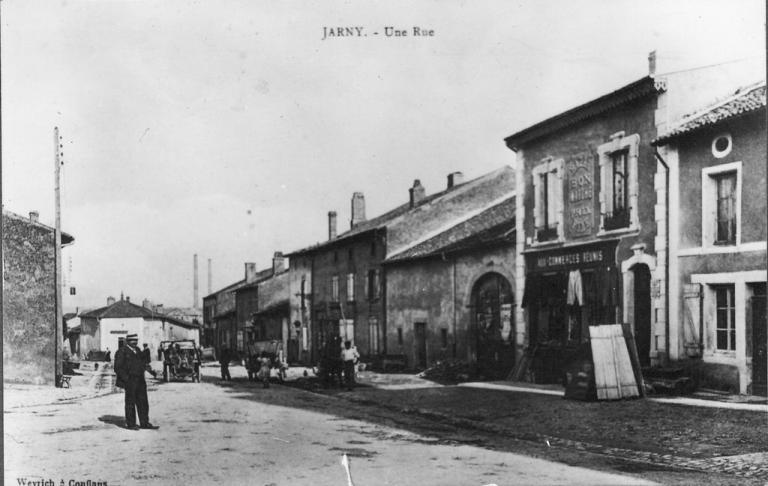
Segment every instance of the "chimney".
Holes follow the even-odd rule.
[[[450,189],[464,182],[463,172],[453,172],[447,175],[447,180],[448,178],[447,184],[447,188]]]
[[[648,58],[648,66],[649,76],[653,77],[656,73],[656,62],[657,54],[655,50],[649,53]]]
[[[111,305],[115,304],[115,298],[111,296],[110,295],[107,299],[107,306],[111,306]]]
[[[152,307],[152,304],[150,300],[148,299],[144,299],[142,302],[142,307],[149,309],[153,308]]]
[[[331,240],[335,239],[337,235],[337,215],[336,211],[328,211],[328,239]]]
[[[421,184],[419,179],[414,179],[413,187],[409,189],[410,197],[410,207],[413,208],[424,198],[426,194],[425,189]]]
[[[245,265],[245,277],[246,283],[250,283],[254,281],[256,277],[256,264],[252,262],[246,262]]]
[[[208,295],[212,294],[212,267],[211,260],[210,258],[207,260],[208,264],[207,287],[207,293]]]
[[[276,251],[273,256],[272,263],[273,275],[283,272],[285,268],[285,259],[282,252]]]
[[[130,303],[130,296],[126,296],[125,299],[126,302]]]
[[[352,228],[357,225],[357,224],[366,220],[365,215],[365,203],[364,196],[362,192],[354,192],[352,196],[351,205],[351,216],[350,227]]]
[[[29,214],[29,218],[31,222],[35,223],[39,222],[39,212],[35,211],[30,211]]]
[[[194,262],[195,272],[194,283],[191,285],[193,286],[192,290],[193,294],[192,299],[192,307],[193,309],[197,309],[197,253],[194,253],[196,254],[192,257]]]

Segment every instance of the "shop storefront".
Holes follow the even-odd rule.
[[[562,377],[562,368],[571,359],[587,351],[589,339],[588,329],[590,325],[621,323],[621,291],[620,276],[616,260],[617,239],[547,251],[528,251],[525,256],[527,269],[522,307],[527,309],[529,346],[532,357],[531,370],[533,381],[545,383],[560,382]]]

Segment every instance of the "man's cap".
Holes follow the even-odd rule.
[[[128,334],[126,337],[126,341],[129,342],[138,342],[138,335],[136,334]]]

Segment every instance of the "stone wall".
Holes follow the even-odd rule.
[[[55,337],[56,305],[55,298],[55,243],[53,230],[20,217],[4,212],[2,240],[3,261],[3,373],[5,381],[35,382],[53,384],[55,379],[55,365],[54,358],[56,346]]]

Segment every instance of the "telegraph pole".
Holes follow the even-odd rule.
[[[62,277],[61,246],[62,242],[61,231],[60,185],[61,162],[63,144],[61,142],[62,137],[59,134],[58,127],[54,127],[55,171],[55,271],[56,289],[55,294],[56,320],[54,328],[54,338],[55,342],[54,351],[55,375],[55,386],[59,387],[61,385],[62,367],[63,365],[60,359],[61,354],[60,349],[63,345],[61,336],[63,319],[62,292]]]

